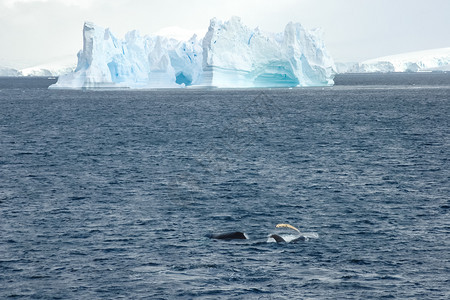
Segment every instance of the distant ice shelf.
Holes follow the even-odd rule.
[[[35,76],[41,76],[54,77],[64,75],[70,73],[74,71],[77,64],[76,59],[73,55],[71,56],[65,57],[54,60],[50,63],[41,64],[19,69],[8,67],[0,67],[0,76],[15,76],[13,77],[28,76],[32,77]]]
[[[323,42],[320,30],[308,31],[298,23],[288,23],[283,33],[269,33],[245,26],[238,17],[234,17],[225,22],[212,18],[207,34],[200,40],[195,34],[191,39],[184,41],[162,36],[152,35],[141,36],[137,31],[128,32],[123,39],[116,38],[110,31],[89,22],[84,23],[83,34],[83,49],[78,54],[78,64],[73,72],[59,77],[58,82],[49,88],[55,89],[106,88],[134,88],[138,89],[155,88],[173,88],[190,86],[232,88],[318,86],[334,85],[335,65]]]
[[[21,75],[19,71],[16,69],[8,67],[0,67],[0,76],[4,76],[13,77],[19,76]]]
[[[49,63],[35,66],[26,68],[19,71],[21,76],[61,76],[70,73],[74,71],[76,66],[76,59],[73,57],[57,60],[52,63]]]
[[[346,72],[361,73],[368,73],[379,72],[383,73],[390,72],[410,72],[433,71],[446,71],[450,69],[450,48],[445,48],[433,49],[422,51],[412,52],[383,57],[372,59],[356,64],[351,67],[347,68]]]

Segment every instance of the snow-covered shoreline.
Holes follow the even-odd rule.
[[[450,47],[446,48],[442,48],[411,52],[375,58],[358,63],[337,63],[338,69],[338,73],[376,73],[399,72],[417,72],[440,71],[450,71]]]
[[[68,56],[56,60],[52,62],[37,65],[24,68],[4,67],[0,66],[0,76],[7,76],[18,77],[22,76],[37,77],[56,77],[67,74],[74,71],[76,67],[76,57],[72,56]]]

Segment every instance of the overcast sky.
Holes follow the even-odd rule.
[[[450,0],[220,0],[180,0],[27,0],[0,0],[0,64],[19,65],[30,65],[50,62],[64,56],[75,55],[82,46],[82,28],[84,21],[91,21],[103,27],[110,27],[115,35],[121,37],[129,30],[137,29],[143,34],[150,34],[169,26],[183,27],[193,31],[206,30],[212,17],[216,17],[225,20],[234,15],[240,16],[245,24],[268,31],[282,31],[288,21],[300,22],[307,28],[323,28],[326,45],[336,61],[358,61],[398,53],[436,48],[450,47]]]

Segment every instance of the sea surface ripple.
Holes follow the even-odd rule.
[[[386,75],[341,75],[333,88],[228,90],[62,91],[46,90],[50,82],[47,78],[0,78],[0,298],[37,299],[231,299],[370,299],[391,298],[450,299],[450,92],[449,75]],[[279,244],[266,242],[268,235],[275,232],[277,223],[289,223],[316,237],[303,242]],[[243,230],[251,239],[244,241],[219,241],[208,239],[207,234]]]

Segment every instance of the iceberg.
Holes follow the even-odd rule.
[[[201,54],[202,50],[196,36],[192,37],[189,41],[181,42],[177,40],[159,36],[141,36],[138,31],[128,32],[123,40],[116,38],[110,31],[87,21],[83,29],[83,49],[78,54],[78,63],[75,71],[59,78],[56,84],[49,87],[51,88],[168,88],[193,84],[199,81],[201,73]]]
[[[325,47],[320,30],[307,31],[298,23],[289,23],[282,33],[265,33],[258,29],[251,29],[244,25],[238,17],[232,17],[228,22],[212,19],[207,33],[201,40],[195,35],[185,41],[159,35],[151,35],[141,36],[138,31],[128,32],[122,40],[117,38],[108,30],[89,22],[84,23],[83,34],[83,49],[78,54],[78,64],[73,72],[60,76],[56,84],[49,87],[53,89],[128,88],[144,89],[149,88],[174,88],[190,86],[236,88],[267,87],[325,86],[332,85],[335,72],[334,62]]]
[[[388,56],[367,60],[355,65],[350,71],[356,73],[379,72],[383,73],[390,72],[414,72],[440,70],[447,70],[450,66],[450,48],[441,48],[435,49],[400,54]]]
[[[298,23],[291,23],[287,24],[284,32],[276,34],[262,32],[257,28],[253,30],[242,24],[240,18],[234,17],[224,23],[215,19],[211,20],[209,29],[203,40],[203,85],[222,87],[283,87],[306,86],[317,86],[332,85],[335,69],[333,60],[326,50],[319,30],[307,31]]]

